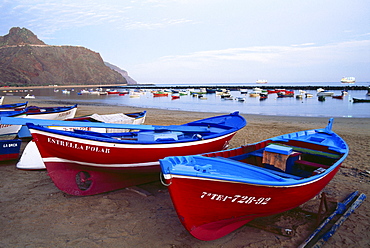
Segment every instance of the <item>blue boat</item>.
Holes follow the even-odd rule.
[[[21,103],[8,104],[0,105],[0,111],[10,111],[26,107],[28,103],[28,100],[27,102]]]
[[[14,139],[12,140],[0,140],[0,161],[2,161],[13,160],[18,159],[21,145],[21,140],[19,139]]]
[[[330,119],[328,126],[322,129],[307,130],[275,137],[256,143],[246,145],[232,149],[199,155],[167,157],[160,160],[165,185],[169,187],[169,192],[174,206],[181,222],[191,235],[201,240],[214,240],[224,236],[254,219],[283,212],[299,206],[317,195],[331,180],[348,154],[348,147],[344,140],[332,131],[332,119]]]

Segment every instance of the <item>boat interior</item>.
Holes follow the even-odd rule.
[[[222,157],[234,160],[248,164],[270,172],[284,178],[297,179],[297,180],[310,177],[324,172],[337,162],[343,155],[343,154],[337,151],[330,150],[327,146],[310,144],[306,142],[298,141],[278,142],[269,140],[261,143],[243,146],[235,149],[229,150],[206,154],[203,156],[212,157]]]

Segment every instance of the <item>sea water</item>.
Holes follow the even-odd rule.
[[[58,103],[62,102],[66,105],[71,105],[77,103],[123,106],[130,106],[144,108],[153,108],[188,111],[195,112],[206,112],[225,113],[237,111],[243,114],[255,114],[264,115],[287,116],[326,117],[370,118],[370,103],[353,103],[352,98],[370,99],[366,94],[367,90],[349,90],[347,95],[342,99],[337,99],[330,97],[326,97],[324,101],[318,101],[317,90],[308,90],[307,93],[311,93],[314,97],[298,99],[294,97],[278,98],[276,94],[270,94],[266,100],[262,100],[258,97],[250,97],[249,92],[253,91],[249,89],[247,94],[243,94],[239,91],[230,91],[231,97],[244,97],[246,101],[242,102],[235,100],[225,100],[215,94],[205,94],[203,98],[194,97],[191,95],[182,96],[178,99],[172,100],[171,96],[165,97],[154,97],[149,89],[142,93],[140,97],[132,98],[127,94],[123,96],[117,95],[99,95],[77,94],[83,88],[76,88],[69,94],[63,94],[61,89],[55,93],[53,88],[45,88],[43,89],[36,89],[29,93],[35,95],[37,100],[41,99],[50,102]],[[347,85],[342,84],[328,83],[316,83],[317,88],[328,86],[343,86],[343,90]],[[272,84],[269,83],[262,86],[273,88],[284,86],[297,86],[297,84]],[[235,86],[235,84],[220,84],[219,85],[209,84],[209,86]],[[342,90],[328,90],[336,95],[340,95]],[[172,85],[155,85],[158,86],[163,86],[163,89],[170,89]],[[368,82],[360,84],[356,83],[355,86],[368,86]],[[302,89],[306,86],[316,85],[312,83],[302,84]],[[25,95],[26,93],[17,92],[12,96]],[[195,85],[184,85],[184,89],[188,88]],[[242,86],[246,84],[236,84],[236,86]],[[296,90],[295,95],[300,93]],[[253,85],[257,87],[262,85]],[[32,104],[32,99],[29,104]]]

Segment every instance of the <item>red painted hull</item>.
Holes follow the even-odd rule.
[[[171,197],[180,220],[186,229],[195,237],[201,240],[212,240],[220,238],[226,235],[256,218],[275,214],[289,210],[298,206],[309,200],[319,193],[330,181],[339,169],[339,165],[335,170],[316,181],[310,183],[299,185],[278,187],[274,186],[256,185],[224,181],[210,180],[201,180],[198,178],[185,178],[173,176],[171,179],[166,180],[166,184],[170,184],[169,189]]]
[[[205,153],[224,149],[235,133],[231,133],[217,138],[189,142],[166,144],[146,144],[142,145],[138,144],[119,144],[75,138],[31,129],[31,132],[46,166],[48,173],[57,187],[61,190],[69,194],[76,195],[92,195],[110,191],[130,186],[150,182],[159,179],[160,166],[158,160],[168,156],[178,156]],[[79,186],[81,173],[85,173],[86,177],[82,181],[92,181],[86,189]]]
[[[168,93],[153,93],[153,97],[167,97],[168,95]]]

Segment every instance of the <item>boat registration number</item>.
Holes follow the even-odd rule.
[[[207,198],[211,200],[220,201],[226,202],[227,201],[235,203],[244,204],[257,204],[266,205],[271,199],[272,198],[264,197],[257,197],[251,196],[235,195],[233,196],[223,195],[212,193],[206,192],[202,192],[200,198]]]

